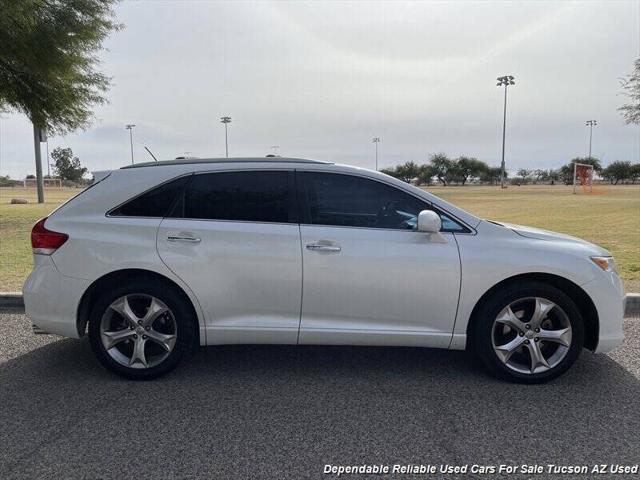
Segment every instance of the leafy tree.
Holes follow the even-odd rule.
[[[548,172],[548,180],[550,181],[551,185],[555,185],[555,182],[559,181],[561,177],[560,172],[557,170],[553,169],[549,169]]]
[[[418,176],[419,172],[419,166],[413,161],[409,161],[404,164],[397,167],[397,171],[399,178],[408,183],[409,183]]]
[[[0,187],[10,187],[15,186],[20,184],[20,182],[15,180],[12,180],[9,175],[5,176],[0,176]]]
[[[528,178],[532,175],[532,171],[527,169],[519,169],[517,173],[517,175],[521,178],[521,182],[522,184],[526,184],[528,180]]]
[[[1,0],[0,29],[0,110],[11,110],[24,113],[34,125],[34,141],[36,149],[36,169],[38,181],[38,202],[44,202],[41,163],[39,153],[39,131],[45,130],[51,133],[63,134],[81,128],[88,127],[92,119],[91,106],[106,103],[105,94],[110,84],[110,79],[96,69],[99,63],[97,54],[102,48],[102,43],[109,33],[122,27],[115,21],[112,8],[117,0]]]
[[[564,165],[560,168],[558,172],[561,180],[565,185],[570,185],[573,183],[574,171],[574,167],[572,163]]]
[[[379,170],[381,174],[382,173],[388,175],[395,178],[399,178],[397,176],[396,167],[387,167]]]
[[[448,184],[457,183],[462,183],[462,174],[456,160],[452,159],[451,164],[446,174],[445,178]]]
[[[418,184],[423,185],[431,185],[433,178],[435,174],[433,167],[430,165],[420,165],[418,172],[417,178]]]
[[[614,161],[609,165],[602,171],[602,175],[604,178],[609,180],[612,184],[617,185],[619,181],[623,181],[632,177],[632,166],[631,162],[627,161]]]
[[[622,80],[623,93],[630,99],[629,102],[618,109],[622,114],[627,124],[640,124],[640,59],[637,59],[634,63],[634,69],[632,73]]]
[[[532,172],[532,175],[535,183],[539,182],[543,182],[549,179],[549,171],[547,170],[541,169],[537,169]]]
[[[87,168],[81,166],[79,158],[74,156],[71,148],[64,148],[58,147],[52,151],[51,156],[54,161],[54,172],[62,179],[71,181],[76,183],[81,181],[83,176],[87,173]]]
[[[631,166],[630,177],[634,185],[636,180],[640,179],[640,163],[636,163],[638,164],[634,164]]]
[[[434,174],[443,185],[443,186],[447,186],[447,182],[451,181],[452,174],[455,173],[455,164],[452,160],[448,158],[446,154],[442,153],[437,154],[433,154],[430,159],[430,166],[432,167]]]
[[[480,180],[487,183],[494,185],[500,182],[501,172],[501,167],[488,167],[486,171],[482,172],[480,175]]]
[[[396,171],[395,167],[385,167],[387,168],[383,168],[379,169],[379,172],[390,176],[396,178]]]
[[[487,164],[475,158],[471,158],[463,156],[460,156],[456,161],[455,173],[457,173],[458,180],[462,183],[463,187],[470,177],[478,177],[489,168]]]
[[[383,169],[382,168],[381,172],[403,181],[409,183],[418,176],[419,172],[419,167],[414,161],[410,161],[403,164],[395,167]]]

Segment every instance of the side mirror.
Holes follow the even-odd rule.
[[[442,226],[442,222],[440,216],[435,212],[431,210],[422,210],[418,216],[417,229],[419,232],[432,233],[436,233],[440,231]]]

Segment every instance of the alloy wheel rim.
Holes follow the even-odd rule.
[[[512,302],[503,309],[494,320],[492,331],[492,345],[497,358],[510,369],[517,372],[530,375],[542,373],[556,367],[565,357],[570,349],[572,338],[571,324],[568,317],[561,307],[549,300],[541,297],[525,297]]]
[[[145,294],[130,294],[119,298],[112,302],[103,314],[100,325],[100,336],[102,344],[109,356],[121,365],[129,368],[144,369],[151,368],[160,364],[169,356],[174,349],[177,337],[177,323],[171,310],[160,300],[153,296]]]

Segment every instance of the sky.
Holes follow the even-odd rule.
[[[520,168],[557,168],[575,157],[588,155],[589,131],[584,121],[596,118],[592,151],[605,165],[615,160],[640,161],[640,127],[625,125],[617,108],[625,102],[620,83],[640,54],[640,1],[530,2],[366,2],[318,2],[124,1],[116,6],[117,19],[126,27],[108,37],[99,69],[112,78],[108,104],[95,108],[95,123],[85,131],[49,138],[49,152],[58,146],[70,147],[90,171],[118,168],[131,163],[128,123],[136,124],[133,133],[135,162],[152,160],[143,148],[147,145],[160,160],[178,156],[217,157],[225,156],[225,139],[220,117],[229,114],[229,156],[267,156],[277,144],[279,155],[331,161],[375,169],[373,137],[379,137],[379,168],[412,160],[424,164],[432,153],[474,156],[494,166],[500,165],[504,90],[496,86],[496,76],[514,74],[516,84],[508,90],[506,141],[506,167],[513,172]],[[22,114],[3,113],[0,119],[0,174],[20,179],[35,171],[32,127]]]

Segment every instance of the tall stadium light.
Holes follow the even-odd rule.
[[[133,140],[132,134],[133,128],[137,125],[133,124],[126,124],[125,129],[129,130],[130,136],[130,137],[131,160],[133,166],[134,163],[134,159]]]
[[[229,156],[228,151],[228,124],[231,123],[231,119],[232,120],[230,116],[225,116],[221,117],[221,123],[223,123],[225,127],[225,148],[226,158],[230,157]]]
[[[585,125],[590,127],[589,144],[589,153],[588,158],[591,159],[592,153],[592,137],[593,127],[597,125],[597,121],[595,120],[587,120],[585,124]]]
[[[378,144],[380,143],[380,139],[379,137],[375,137],[372,139],[372,143],[374,143],[375,147],[375,168],[377,172],[378,170]]]
[[[505,147],[506,125],[507,92],[507,87],[511,85],[515,85],[514,76],[510,75],[499,77],[497,79],[497,87],[504,86],[504,101],[503,124],[502,153],[501,170],[501,188],[505,188],[504,182],[505,178]]]

